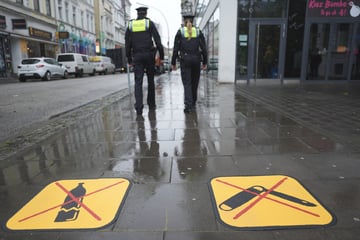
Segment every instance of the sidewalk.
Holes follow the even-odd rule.
[[[10,83],[14,83],[19,82],[18,78],[17,78],[16,74],[12,74],[8,76],[1,76],[0,74],[0,84]]]
[[[70,126],[62,118],[51,122],[54,134],[32,146],[17,150],[12,156],[1,160],[0,219],[3,225],[48,184],[68,180],[116,178],[127,179],[131,183],[120,208],[112,209],[107,199],[102,199],[106,211],[94,211],[101,219],[107,212],[120,211],[115,220],[101,229],[75,229],[37,231],[32,229],[42,224],[56,226],[54,222],[59,207],[30,222],[30,231],[1,231],[0,239],[47,239],[72,240],[113,239],[160,240],[265,239],[269,240],[302,239],[350,240],[357,239],[360,233],[360,190],[359,97],[360,93],[355,86],[343,90],[341,85],[269,85],[219,84],[202,76],[198,94],[199,101],[195,113],[183,114],[183,90],[178,70],[170,75],[165,74],[156,80],[156,111],[149,111],[146,104],[141,118],[136,116],[133,97],[126,96],[120,100],[111,101],[101,109],[84,108],[79,112],[64,116],[72,119]],[[289,187],[289,194],[298,198],[285,197],[272,189],[258,194],[241,189],[238,185],[249,183],[256,190],[277,176],[297,180],[304,189],[295,190]],[[248,212],[240,207],[235,210],[237,216],[229,220],[222,217],[223,212],[214,199],[225,199],[238,193],[247,193],[249,199],[241,198]],[[290,205],[295,209],[307,209],[310,213],[322,205],[333,218],[328,224],[314,224],[291,210]],[[90,216],[83,206],[76,220],[66,223],[71,229],[79,220],[91,225],[93,219],[83,220]],[[243,180],[217,189],[211,182],[225,178]],[[279,224],[286,217],[301,223],[293,225]],[[96,208],[87,196],[81,203],[91,209]],[[50,203],[54,197],[62,200],[68,195],[60,191],[60,197],[52,196],[45,201]],[[309,199],[309,195],[315,197],[309,202],[299,202],[299,198]],[[118,194],[113,194],[110,199],[115,199]],[[279,186],[278,192],[286,190]],[[237,228],[230,224],[241,224]],[[264,225],[264,218],[270,223]],[[50,208],[44,203],[43,209]],[[33,134],[43,134],[34,130]],[[251,184],[254,178],[256,184]]]

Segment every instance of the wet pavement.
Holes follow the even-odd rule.
[[[358,239],[360,232],[360,89],[358,85],[324,84],[259,84],[255,85],[237,84],[217,84],[215,80],[202,77],[196,111],[190,114],[183,114],[183,91],[179,73],[175,71],[170,77],[163,75],[156,81],[156,111],[149,111],[146,105],[142,116],[137,116],[133,109],[134,99],[121,91],[118,96],[111,96],[99,105],[85,107],[50,120],[48,125],[27,134],[28,140],[1,143],[0,202],[0,220],[2,225],[46,186],[51,183],[64,180],[116,178],[129,179],[131,185],[116,220],[100,229],[75,230],[17,231],[1,230],[0,240],[21,239],[77,239],[145,239],[149,240],[208,239],[330,239]],[[335,223],[328,226],[307,226],[295,227],[277,226],[270,229],[258,228],[253,229],[241,228],[235,229],[220,222],[213,203],[209,181],[220,176],[269,176],[282,175],[296,179],[312,193],[334,216]],[[276,214],[269,209],[270,218],[276,219]]]

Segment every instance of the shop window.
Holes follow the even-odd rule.
[[[239,19],[241,20],[238,20],[238,33],[236,55],[236,71],[235,73],[236,79],[245,79],[247,78],[248,58],[248,51],[249,31],[249,22],[246,20]]]
[[[332,43],[329,47],[330,60],[329,65],[329,80],[345,80],[349,77],[347,75],[348,71],[347,70],[349,65],[350,57],[349,51],[351,44],[352,33],[353,25],[346,23],[340,23],[338,24],[333,24],[334,37],[333,45]]]
[[[286,17],[287,8],[287,4],[288,0],[238,0],[238,16],[241,18],[281,18]]]
[[[217,7],[214,12],[206,26],[204,30],[204,34],[206,39],[208,51],[208,70],[207,68],[208,73],[214,75],[212,76],[217,77],[218,65],[219,40],[219,23],[220,19],[219,8]]]
[[[296,1],[289,1],[288,26],[287,31],[286,56],[284,72],[284,78],[299,78],[301,73],[302,52],[303,48],[303,39],[305,26],[306,0],[298,0]]]
[[[360,24],[357,24],[357,29],[355,35],[355,39],[353,47],[351,52],[352,56],[352,61],[351,80],[356,80],[360,81]]]

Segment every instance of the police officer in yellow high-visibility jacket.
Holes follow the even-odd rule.
[[[143,110],[143,93],[142,88],[144,73],[146,69],[148,84],[148,89],[147,102],[150,111],[156,109],[155,96],[155,86],[154,82],[155,64],[155,58],[156,50],[158,50],[161,61],[164,59],[164,52],[160,37],[154,23],[146,17],[147,13],[147,7],[140,7],[135,10],[137,10],[137,19],[130,20],[125,34],[125,44],[127,60],[130,67],[134,66],[135,82],[135,108],[138,115],[141,115]],[[155,41],[156,48],[153,46]]]
[[[201,31],[197,28],[192,25],[193,20],[194,16],[190,15],[185,15],[187,16],[183,16],[184,20],[184,26],[179,29],[175,37],[174,46],[171,64],[172,64],[172,69],[176,71],[176,60],[179,56],[180,60],[181,77],[183,82],[184,92],[184,102],[185,106],[184,111],[186,113],[190,113],[195,109],[197,100],[197,91],[199,83],[201,67],[201,61],[202,63],[202,69],[206,69],[207,65],[207,51],[206,46],[205,39]]]

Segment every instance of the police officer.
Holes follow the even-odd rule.
[[[206,69],[207,65],[207,52],[206,48],[205,39],[202,33],[199,28],[193,26],[193,22],[194,16],[190,15],[184,15],[184,25],[178,31],[175,37],[174,43],[174,47],[171,64],[172,64],[172,69],[176,71],[176,60],[179,56],[180,60],[181,77],[184,89],[184,102],[185,106],[184,111],[186,113],[190,113],[194,110],[196,106],[197,96],[197,91],[199,83],[201,67],[201,61],[202,63],[202,69]]]
[[[130,20],[125,35],[125,43],[127,60],[130,67],[134,66],[135,84],[135,108],[137,115],[141,115],[143,110],[143,93],[142,88],[144,73],[146,71],[148,83],[148,89],[147,102],[150,111],[156,109],[155,98],[155,86],[154,82],[155,64],[155,58],[156,50],[158,50],[161,61],[164,59],[164,52],[160,37],[155,25],[147,16],[147,7],[137,7],[137,19]],[[153,39],[155,42],[156,47],[155,49]]]

